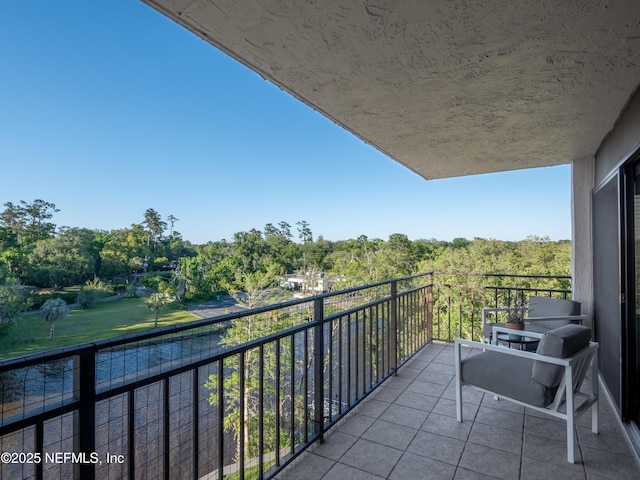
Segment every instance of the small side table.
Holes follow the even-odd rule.
[[[517,347],[521,350],[528,351],[534,350],[539,342],[538,338],[517,335],[513,335],[506,333],[498,333],[498,342],[506,343],[509,348],[512,348],[512,344]]]

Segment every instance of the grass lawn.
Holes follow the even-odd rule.
[[[25,315],[16,325],[11,325],[0,331],[0,360],[84,343],[151,329],[154,325],[155,315],[140,298],[124,298],[119,300],[100,303],[88,309],[72,308],[68,316],[56,323],[54,342],[49,340],[50,324],[44,321],[40,314]],[[158,325],[163,326],[197,320],[197,317],[186,311],[163,308],[160,312]]]

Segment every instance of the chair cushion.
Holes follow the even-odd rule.
[[[553,317],[572,316],[580,314],[581,306],[580,302],[571,300],[539,296],[533,296],[529,298],[527,317]],[[559,320],[543,321],[537,320],[527,324],[526,330],[543,333],[549,330],[557,328],[563,325],[573,323],[569,320]]]
[[[591,330],[587,327],[579,325],[569,324],[545,333],[538,345],[536,353],[557,358],[567,358],[577,353],[588,346],[591,338]],[[532,378],[537,382],[544,386],[551,388],[557,387],[562,377],[564,367],[539,361],[534,361],[532,371]]]
[[[528,316],[532,317],[567,316],[579,315],[580,313],[581,306],[580,302],[564,299],[554,298],[542,296],[533,296],[529,298],[528,307]]]
[[[486,351],[468,357],[461,362],[461,377],[463,382],[503,396],[508,397],[535,406],[544,407],[550,404],[555,394],[555,389],[551,389],[533,380],[531,375],[533,360],[493,351]]]

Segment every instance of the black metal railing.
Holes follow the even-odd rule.
[[[275,474],[374,389],[431,337],[427,310],[431,276],[423,275],[318,296],[119,338],[0,362],[0,386],[2,419],[0,424],[1,478],[119,478],[267,478]],[[398,284],[420,283],[398,291]]]
[[[433,340],[452,342],[456,337],[475,340],[482,340],[481,317],[483,308],[511,307],[518,303],[526,306],[530,297],[535,295],[559,298],[571,298],[571,276],[516,275],[459,273],[436,273],[434,277],[432,292],[433,298]]]
[[[0,453],[0,479],[82,478],[117,479],[156,478],[269,478],[276,474],[390,376],[420,348],[434,339],[450,341],[456,336],[478,338],[482,306],[507,306],[513,295],[538,295],[567,296],[570,290],[561,288],[567,277],[488,276],[428,273],[303,299],[76,347],[0,362]],[[518,288],[504,286],[517,280]]]

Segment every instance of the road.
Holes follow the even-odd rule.
[[[234,312],[246,310],[245,308],[237,304],[235,300],[229,296],[222,296],[220,300],[212,300],[193,306],[188,309],[189,312],[201,318],[210,318]]]

